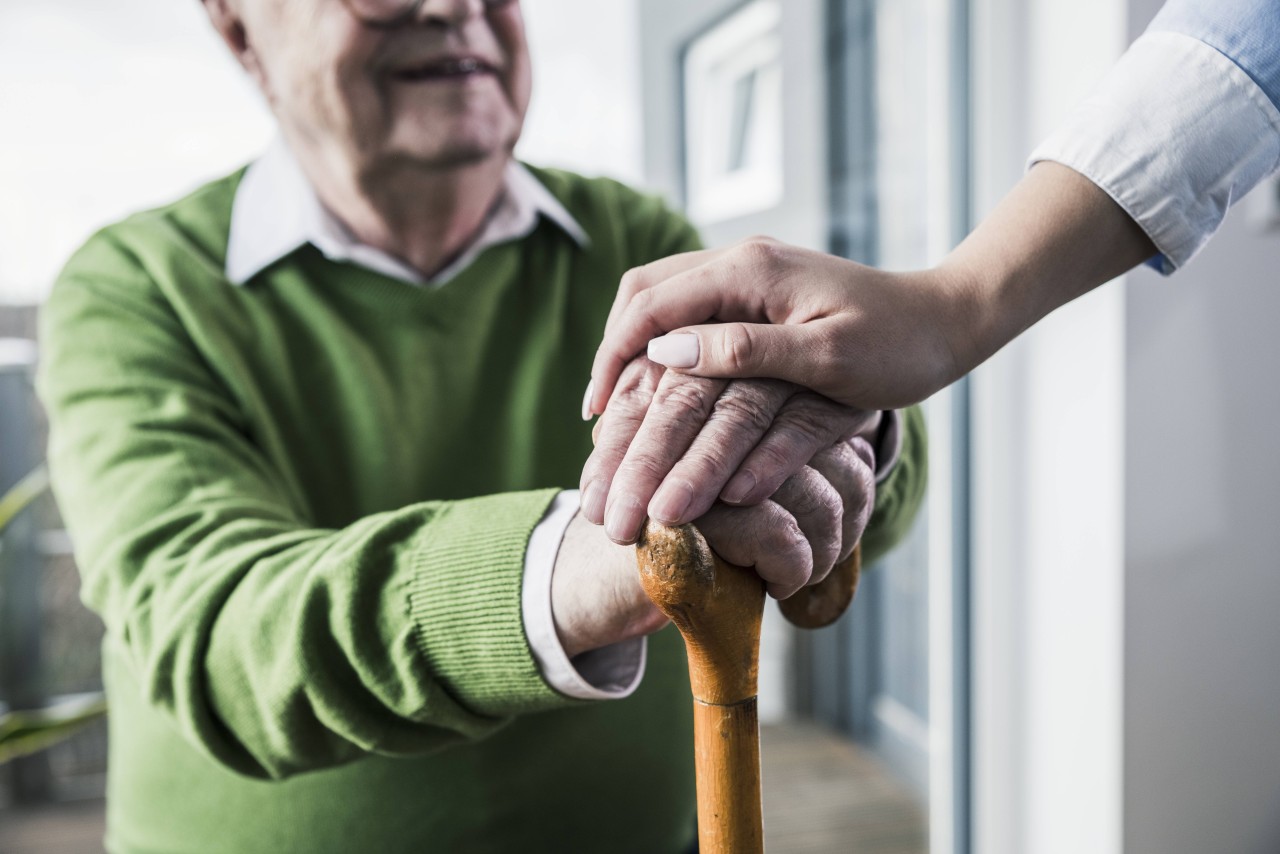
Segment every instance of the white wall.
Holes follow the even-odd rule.
[[[1280,358],[1280,236],[1255,234],[1239,208],[1204,255],[1171,280],[1142,270],[1059,312],[983,368],[975,378],[976,507],[976,852],[1086,852],[1258,854],[1280,850],[1280,529],[1280,388],[1273,375]],[[1069,5],[1043,0],[978,0],[979,123],[975,147],[981,214],[1016,178],[1020,159],[1157,10],[1161,0],[1093,0]]]
[[[1280,851],[1280,434],[1280,385],[1275,376],[1280,360],[1280,234],[1256,235],[1238,207],[1208,249],[1171,280],[1148,273],[1134,275],[1127,302],[1125,693],[1125,850],[1131,854],[1259,854]]]
[[[0,4],[0,286],[0,303],[36,302],[44,295],[65,258],[95,229],[134,211],[166,202],[250,160],[272,135],[272,120],[252,88],[209,27],[198,0],[57,0],[3,0]],[[532,161],[633,180],[640,176],[642,151],[634,0],[526,0],[525,7],[534,59],[535,95],[519,154]]]
[[[638,0],[524,0],[524,11],[534,63],[534,95],[518,154],[523,158],[541,165],[561,167],[588,174],[603,174],[637,184],[643,175],[643,137],[640,100],[638,17]]]
[[[1280,318],[1280,233],[1259,234],[1247,218],[1252,200],[1243,201],[1204,253],[1169,280],[1148,272],[1135,275],[1128,294],[1125,457],[1125,849],[1130,854],[1267,853],[1280,849],[1280,592],[1280,389],[1274,374],[1280,358],[1275,319]],[[1130,0],[1129,29],[1136,36],[1160,6],[1157,0]]]
[[[1129,854],[1269,854],[1280,850],[1280,523],[1280,383],[1275,378],[1280,359],[1280,233],[1260,234],[1248,220],[1249,198],[1235,208],[1207,250],[1171,279],[1146,271],[1134,275],[1127,295],[1125,618],[1125,851]],[[1160,5],[1153,0],[1130,0],[1130,27],[1135,36]]]
[[[0,189],[0,302],[33,302],[43,296],[66,257],[95,229],[132,211],[174,199],[211,177],[231,171],[261,147],[270,134],[269,118],[206,22],[197,0],[117,0],[108,4],[86,0],[4,0],[0,10]]]
[[[974,376],[973,688],[974,850],[986,854],[1117,854],[1122,850],[1123,546],[1123,292],[1116,283],[1056,313],[980,369]],[[980,219],[1019,178],[1028,152],[1105,71],[1125,46],[1123,8],[1117,0],[1084,0],[1067,5],[1053,0],[976,0],[974,24],[975,213]]]

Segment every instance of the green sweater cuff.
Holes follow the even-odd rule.
[[[530,535],[559,490],[549,489],[468,499],[450,503],[437,521],[448,526],[449,537],[431,537],[430,525],[415,557],[409,604],[418,646],[429,668],[459,703],[480,716],[505,717],[573,704],[551,688],[542,677],[528,645],[522,619],[521,592],[526,548]]]
[[[918,405],[900,411],[902,438],[901,450],[897,463],[884,482],[877,486],[875,508],[862,539],[862,558],[865,565],[870,566],[906,537],[917,516],[924,499],[928,476],[927,432],[922,410]]]

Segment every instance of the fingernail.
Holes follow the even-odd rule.
[[[721,499],[725,502],[731,504],[740,504],[756,486],[756,477],[749,471],[741,471],[733,477],[721,493]]]
[[[594,380],[591,380],[587,385],[582,402],[581,411],[581,416],[583,421],[590,421],[592,417],[591,407],[593,388],[594,390]]]
[[[594,524],[599,524],[603,523],[607,493],[604,482],[599,479],[593,479],[586,487],[582,494],[581,503],[581,513],[589,521]]]
[[[682,518],[692,501],[693,493],[692,487],[687,483],[682,481],[672,482],[668,481],[662,485],[650,503],[649,516],[665,524],[676,524],[684,520]]]
[[[611,503],[606,515],[605,530],[610,539],[619,544],[629,544],[634,542],[638,535],[639,527],[644,518],[644,510],[634,498],[627,496]]]
[[[690,333],[676,333],[653,339],[648,343],[647,354],[649,359],[667,367],[678,368],[689,368],[697,364],[699,357],[699,341],[697,335]]]

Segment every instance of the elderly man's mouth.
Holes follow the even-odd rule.
[[[408,82],[451,81],[463,81],[484,76],[493,76],[497,69],[482,60],[470,57],[436,60],[412,67],[399,69],[392,73],[393,79]]]

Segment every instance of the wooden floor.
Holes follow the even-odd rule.
[[[812,724],[762,727],[762,763],[766,850],[773,854],[927,854],[927,815],[913,795],[886,770],[879,760],[861,748]]]
[[[0,810],[0,851],[4,854],[100,854],[103,850],[102,840],[105,828],[104,803],[101,799],[59,804],[28,810]]]
[[[923,854],[927,853],[926,818],[922,808],[873,756],[827,731],[811,725],[764,726],[762,733],[762,752],[766,843],[769,854]],[[20,812],[0,810],[0,852],[7,854],[94,854],[102,851],[103,802],[89,801]]]

